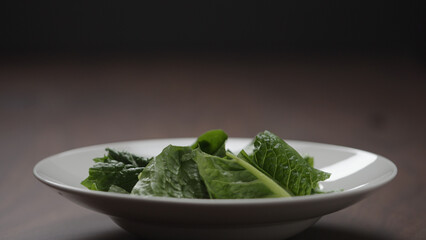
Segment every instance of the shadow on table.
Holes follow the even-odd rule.
[[[142,239],[123,230],[119,229],[113,229],[115,230],[104,231],[95,233],[85,236],[82,238],[79,239],[82,240],[100,240],[98,239],[107,240],[114,240],[118,239],[123,240],[138,240]]]
[[[329,240],[334,239],[357,240],[396,240],[396,238],[393,238],[385,234],[379,234],[371,232],[368,232],[357,229],[344,228],[333,226],[313,226],[305,231],[289,239],[290,240],[303,240],[312,239],[319,240],[323,239]]]
[[[368,232],[363,232],[362,230],[345,228],[341,228],[333,226],[313,226],[307,230],[289,239],[290,240],[308,240],[312,239],[319,240],[323,239],[326,240],[340,239],[351,240],[360,240],[358,239],[367,240],[397,240],[384,234],[380,234]],[[114,230],[96,233],[85,237],[80,240],[96,240],[100,239],[105,240],[111,240],[115,239],[126,240],[133,240],[146,239],[144,238],[139,238],[120,229],[116,229]],[[244,236],[244,233],[241,234]]]

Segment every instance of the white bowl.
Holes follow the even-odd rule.
[[[154,156],[160,153],[163,148],[170,144],[184,146],[192,144],[196,138],[182,138],[178,139],[158,139],[104,144],[71,150],[49,157],[39,162],[34,168],[34,176],[43,183],[54,189],[61,195],[76,203],[93,210],[107,215],[120,226],[128,231],[150,239],[284,239],[302,231],[318,221],[320,217],[352,205],[396,177],[397,169],[392,162],[381,156],[364,151],[346,147],[324,144],[290,140],[286,141],[303,155],[307,154],[315,158],[315,167],[331,173],[331,177],[320,184],[321,190],[332,193],[286,198],[221,200],[223,199],[184,199],[153,197],[144,197],[88,190],[79,183],[88,176],[88,170],[93,164],[92,159],[104,155],[106,147],[128,151],[143,156]],[[245,147],[252,139],[232,138],[227,141],[227,148],[236,153]]]

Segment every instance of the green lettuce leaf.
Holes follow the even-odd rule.
[[[313,158],[308,156],[303,157],[280,138],[268,131],[258,134],[251,145],[236,156],[225,150],[225,143],[228,137],[223,130],[211,130],[201,135],[193,145],[184,147],[168,145],[156,158],[145,158],[126,152],[122,152],[107,148],[105,156],[93,159],[95,163],[89,170],[89,175],[81,184],[92,190],[105,191],[120,193],[130,193],[134,195],[185,198],[221,198],[225,199],[238,198],[266,198],[298,196],[317,193],[318,182],[328,179],[330,174],[313,168]]]
[[[114,160],[108,160],[108,162],[98,162],[94,164],[94,166],[89,169],[89,175],[86,179],[81,182],[81,184],[92,190],[105,191],[109,191],[111,186],[111,185],[115,185],[129,192],[130,192],[138,180],[138,175],[143,169],[143,167],[134,167],[130,164],[125,164],[121,162]]]
[[[169,145],[147,165],[140,175],[139,180],[132,190],[131,194],[135,195],[168,197],[183,198],[209,198],[206,188],[199,174],[197,165],[192,158],[192,147],[182,147]]]
[[[213,156],[196,149],[194,152],[194,159],[197,163],[199,172],[206,185],[211,198],[224,199],[258,198],[290,197],[290,195],[273,180],[245,161],[230,153],[226,153],[230,159]]]
[[[121,162],[125,164],[130,164],[135,167],[144,167],[153,159],[151,158],[146,158],[142,157],[123,151],[116,151],[112,149],[108,148],[105,149],[108,153],[106,157],[110,160],[115,160],[119,162]]]
[[[128,194],[129,192],[120,187],[115,185],[111,185],[108,191],[111,192],[119,193]]]
[[[192,149],[195,149],[199,147],[202,151],[211,155],[220,156],[220,157],[224,157],[226,153],[225,147],[225,143],[228,138],[228,135],[222,130],[210,130],[198,137],[197,141],[192,145]]]
[[[269,176],[280,184],[285,189],[292,194],[299,196],[312,194],[318,186],[318,181],[323,181],[329,178],[331,174],[313,168],[313,158],[309,157],[304,158],[294,149],[283,140],[277,136],[267,131],[257,134],[252,147],[253,149],[253,153],[249,154],[243,151],[239,154],[239,156]]]
[[[93,159],[95,163],[89,170],[89,176],[81,182],[81,184],[91,190],[118,192],[118,188],[122,189],[128,193],[130,192],[138,180],[138,176],[151,159],[141,157],[122,151],[117,151],[107,148],[107,154],[103,157]],[[113,189],[109,188],[113,187]]]
[[[312,167],[314,167],[314,158],[310,156],[306,156],[304,157],[303,157],[306,162]]]

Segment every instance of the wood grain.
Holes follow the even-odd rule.
[[[412,59],[366,57],[291,59],[278,56],[194,56],[152,56],[135,58],[123,56],[93,59],[81,58],[37,58],[3,59],[0,64],[0,146],[2,158],[0,162],[0,239],[8,240],[33,239],[136,239],[115,225],[105,216],[86,210],[64,199],[35,180],[32,174],[33,165],[46,156],[70,149],[100,143],[138,139],[195,136],[210,128],[222,128],[232,136],[250,137],[267,128],[284,138],[323,142],[354,147],[381,154],[395,162],[399,170],[397,178],[390,184],[356,205],[324,217],[313,227],[293,239],[426,239],[426,231],[424,178],[426,147],[426,76],[424,67]]]

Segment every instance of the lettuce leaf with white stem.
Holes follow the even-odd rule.
[[[315,193],[319,182],[328,179],[330,174],[313,168],[313,157],[304,158],[280,138],[268,131],[258,134],[250,145],[236,156],[225,149],[225,143],[228,137],[223,130],[211,130],[198,137],[195,143],[189,146],[167,146],[156,158],[143,158],[130,153],[106,149],[108,153],[103,157],[94,159],[95,165],[89,169],[89,175],[81,184],[92,190],[106,191],[120,193],[130,193],[134,195],[185,198],[214,198],[225,199],[248,198],[269,198],[307,195]]]
[[[266,131],[256,136],[252,146],[247,147],[253,151],[241,151],[239,156],[276,181],[286,190],[293,195],[299,196],[312,194],[318,186],[318,181],[323,181],[329,178],[330,174],[314,168],[313,166],[313,159],[308,157],[304,158],[294,149],[283,140],[277,136],[268,131]]]
[[[207,188],[211,198],[220,199],[231,199],[254,198],[267,198],[290,197],[290,194],[286,191],[272,179],[267,176],[250,164],[234,155],[228,152],[227,155],[228,158],[222,158],[207,154],[198,149],[194,150],[194,159],[197,163],[199,172]]]

